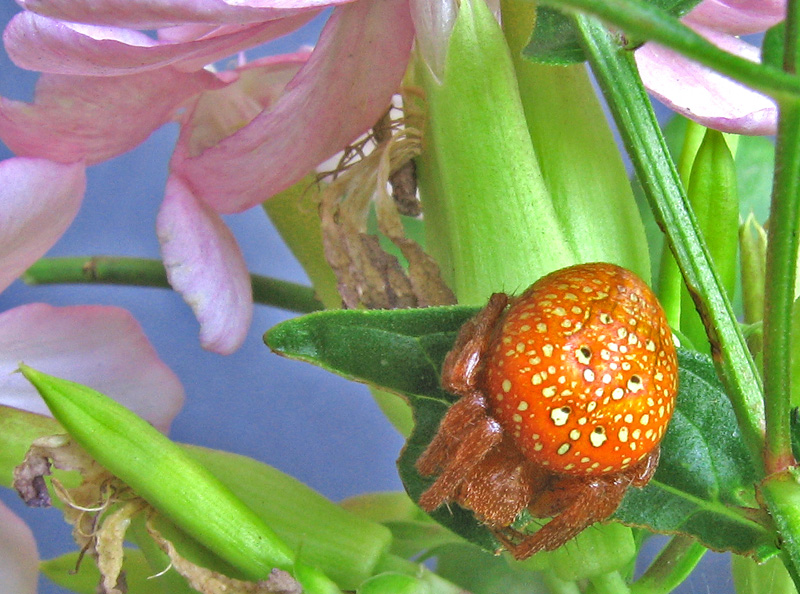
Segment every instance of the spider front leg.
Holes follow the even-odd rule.
[[[471,472],[502,439],[502,430],[497,422],[486,414],[486,406],[484,397],[476,391],[471,394],[463,397],[450,408],[442,421],[437,434],[416,463],[417,468],[422,476],[429,476],[441,470],[436,480],[420,497],[419,504],[423,510],[432,511],[445,502],[453,500],[458,489]]]
[[[462,397],[446,413],[435,436],[416,464],[421,475],[428,476],[442,472],[434,483],[420,498],[420,506],[427,511],[431,511],[446,501],[453,500],[457,490],[471,471],[502,438],[502,431],[498,423],[488,415],[486,401],[478,386],[483,358],[490,344],[494,329],[508,302],[506,294],[498,293],[492,296],[487,306],[461,328],[453,347],[446,357],[442,372],[442,382],[443,388]]]
[[[442,375],[442,387],[454,394],[463,395],[480,388],[479,383],[483,360],[491,342],[496,327],[508,303],[508,296],[503,293],[496,293],[491,296],[488,304],[478,314],[463,325],[457,337],[453,347],[448,353],[443,364]]]

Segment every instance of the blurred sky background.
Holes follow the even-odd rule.
[[[90,285],[29,287],[18,281],[0,295],[0,312],[25,303],[41,301],[56,305],[89,304],[117,305],[132,312],[162,358],[183,381],[188,400],[172,426],[172,439],[243,454],[275,466],[336,501],[364,492],[402,489],[394,463],[404,442],[375,405],[367,389],[304,363],[287,360],[271,353],[263,344],[262,333],[293,314],[265,306],[256,306],[251,331],[244,345],[234,355],[222,356],[204,351],[198,343],[198,325],[190,309],[177,294],[167,290]],[[74,224],[47,255],[52,256],[120,255],[159,258],[159,248],[155,233],[155,219],[163,194],[168,162],[177,133],[176,125],[167,125],[132,152],[89,169],[87,194]],[[245,213],[226,217],[242,249],[252,272],[307,284],[305,274],[275,232],[264,213],[256,207]],[[30,524],[37,538],[41,557],[48,558],[76,549],[58,510],[25,509],[15,492],[0,488],[0,498]],[[676,592],[685,594],[733,592],[724,555],[706,555],[706,575],[696,575]],[[37,75],[14,67],[4,52],[0,58],[0,96],[31,101]],[[324,22],[324,14],[299,31],[266,46],[260,54],[248,52],[249,57],[290,52],[303,44],[313,44]],[[3,26],[19,10],[14,2],[0,1],[0,22]],[[42,578],[39,594],[61,594],[65,591]],[[0,160],[12,155],[0,142]]]

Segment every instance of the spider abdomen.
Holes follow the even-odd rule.
[[[660,305],[646,284],[629,271],[613,265],[596,263],[569,267],[543,277],[513,301],[488,352],[484,370],[484,385],[490,411],[528,459],[559,474],[597,475],[623,471],[644,459],[659,444],[673,411],[678,379],[676,355],[671,333]]]

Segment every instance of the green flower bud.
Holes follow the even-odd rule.
[[[718,131],[708,130],[698,150],[692,169],[687,194],[719,278],[729,297],[733,297],[736,281],[739,217],[739,207],[735,164],[724,135]],[[699,349],[708,344],[704,326],[697,313],[688,291],[684,287],[681,299],[681,330]]]
[[[512,292],[524,288],[545,273],[577,262],[577,256],[567,242],[538,165],[520,100],[512,60],[501,29],[483,0],[464,0],[461,4],[449,38],[443,75],[438,77],[420,60],[416,69],[417,82],[424,88],[427,101],[427,125],[424,151],[418,162],[420,189],[425,215],[427,248],[438,262],[445,279],[463,304],[483,304],[492,291],[504,290]]]

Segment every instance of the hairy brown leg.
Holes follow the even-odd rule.
[[[502,431],[499,425],[494,419],[484,416],[483,420],[471,427],[466,429],[460,441],[444,464],[444,469],[433,484],[422,494],[419,500],[420,507],[427,511],[431,511],[447,501],[453,500],[457,489],[477,464],[481,462],[490,450],[496,446],[502,438]],[[424,462],[428,460],[419,459]]]
[[[479,379],[481,368],[481,362],[491,342],[495,328],[508,302],[508,296],[503,293],[496,293],[491,296],[487,306],[462,326],[453,347],[447,355],[444,362],[442,372],[442,384],[443,388],[455,394],[463,395],[479,388]]]
[[[554,550],[570,540],[592,524],[605,520],[612,515],[619,505],[631,480],[628,477],[615,475],[606,477],[601,477],[582,484],[572,503],[534,534],[524,536],[520,542],[504,542],[517,560],[525,559],[542,550]]]
[[[436,434],[431,442],[416,462],[416,466],[422,476],[430,476],[440,471],[448,464],[448,460],[453,454],[456,448],[466,435],[466,430],[488,420],[485,398],[477,391],[463,397],[451,406],[443,418]]]

